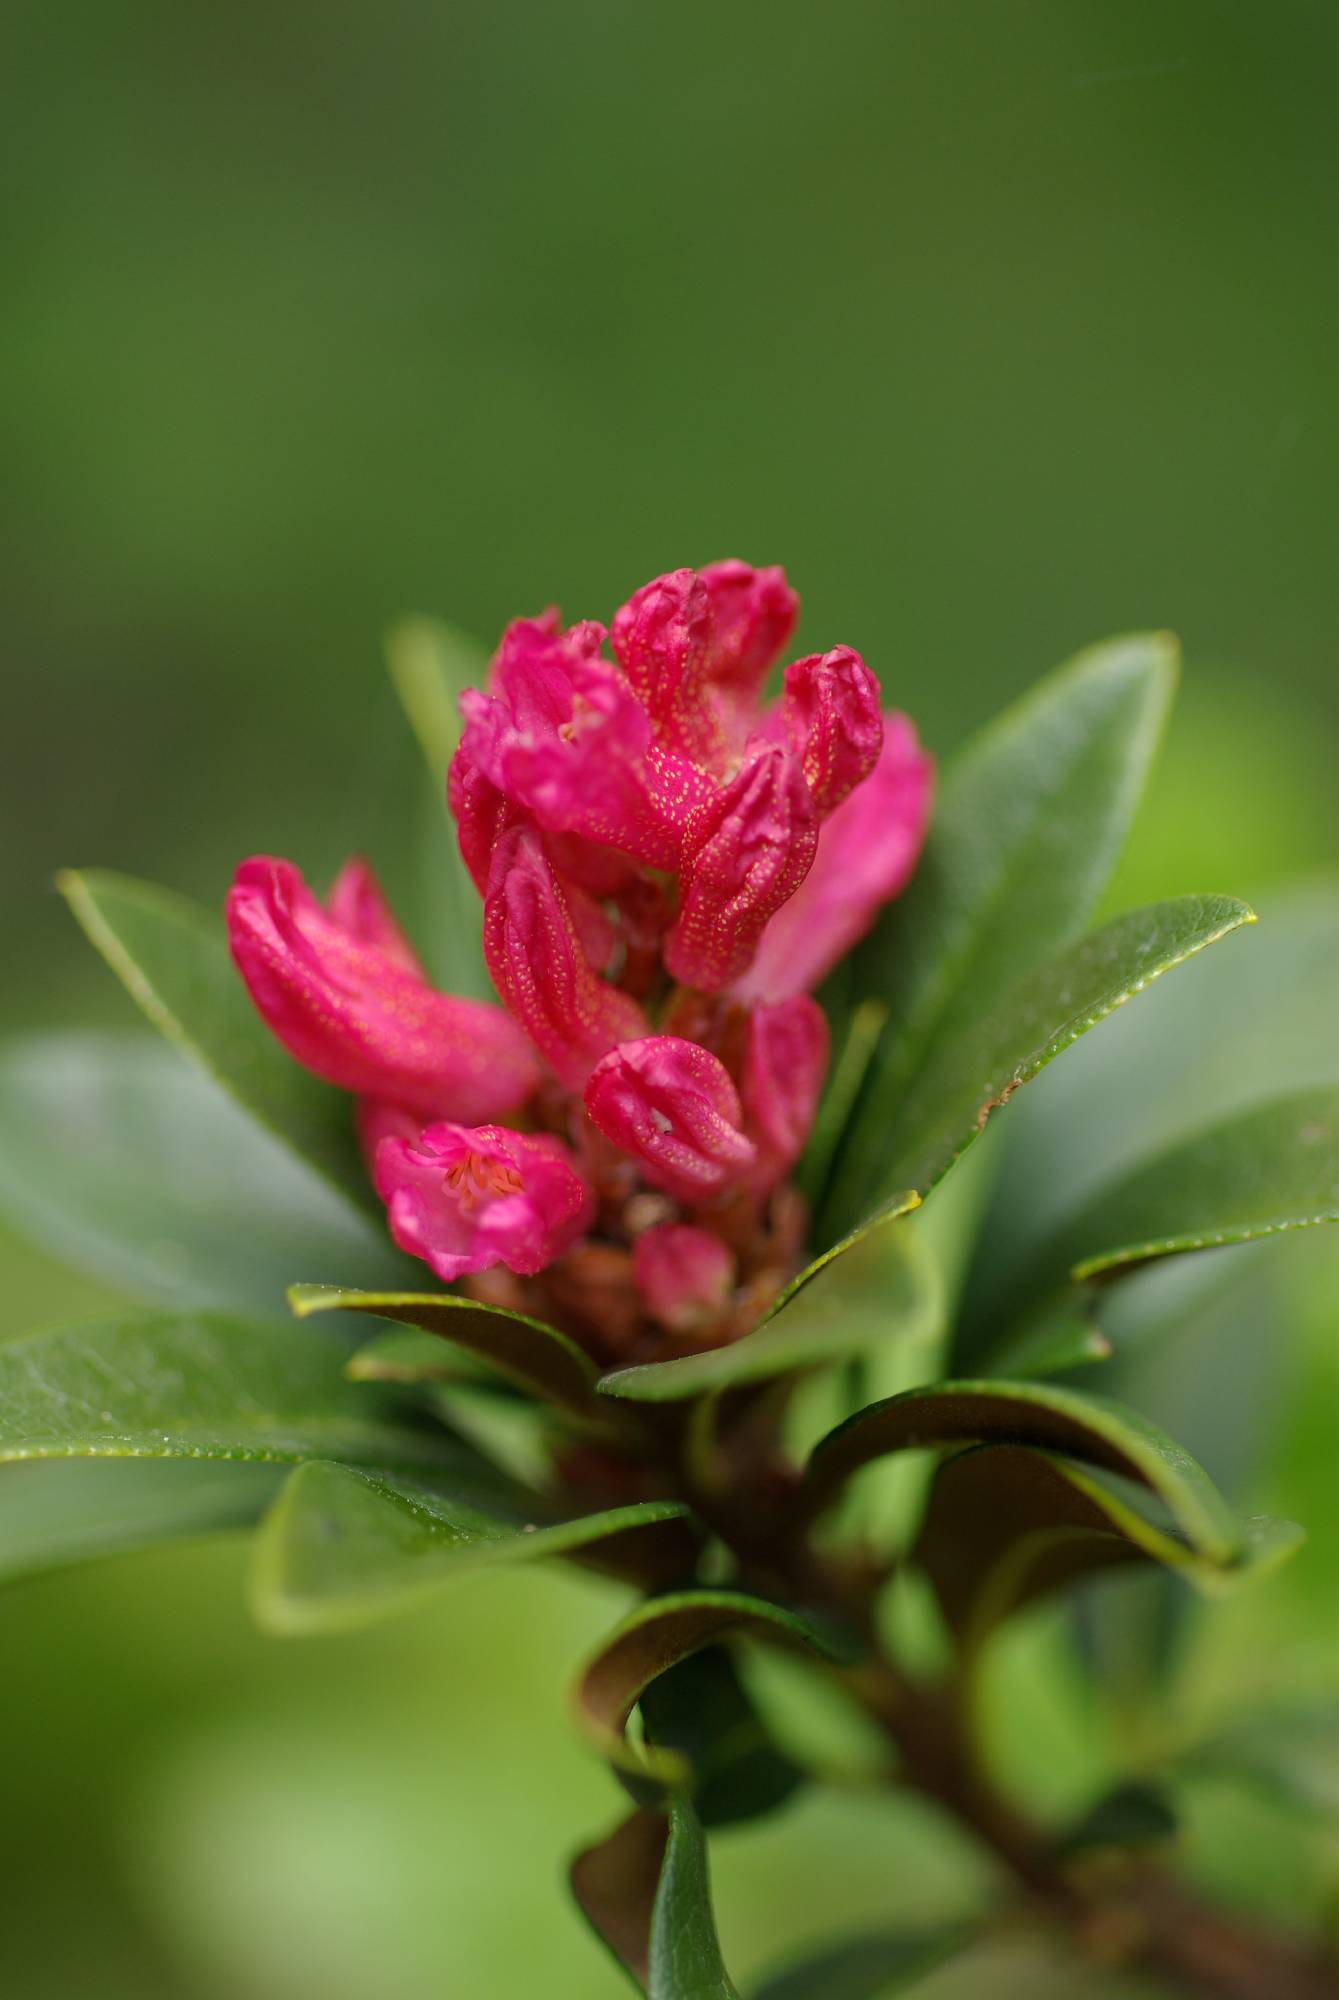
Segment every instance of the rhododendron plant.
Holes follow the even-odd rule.
[[[1339,1090],[1257,1078],[1241,1096],[1196,1081],[1213,1009],[1139,1000],[1157,1060],[1049,1094],[1049,1118],[1004,1109],[1043,1068],[1170,971],[1255,921],[1230,895],[1184,896],[1090,925],[1148,769],[1172,688],[1175,652],[1161,634],[1113,641],[1058,671],[957,755],[936,792],[905,669],[839,644],[787,661],[799,605],[782,571],[733,560],[657,576],[602,624],[546,613],[509,624],[490,663],[442,628],[396,644],[396,677],[450,816],[453,849],[429,845],[432,923],[402,923],[362,856],[318,894],[294,861],[257,855],[238,866],[223,915],[105,872],[63,878],[74,913],[155,1025],[214,1082],[183,1100],[179,1078],[111,1052],[62,1129],[80,1164],[56,1235],[146,1304],[0,1347],[0,1457],[254,1461],[289,1468],[257,1531],[251,1605],[267,1631],[341,1631],[411,1602],[468,1562],[558,1557],[600,1570],[635,1601],[576,1677],[574,1720],[626,1794],[622,1818],[572,1862],[576,1903],[636,1987],[658,2000],[730,2000],[709,1898],[706,1836],[835,1780],[831,1758],[748,1666],[752,1647],[784,1648],[800,1682],[861,1716],[858,1784],[920,1801],[994,1861],[952,1925],[906,1931],[873,1909],[859,1935],[823,1938],[825,1911],[806,1912],[813,1949],[748,1989],[754,2000],[874,2000],[1021,1921],[1166,1990],[1238,2000],[1310,2000],[1339,1991],[1333,1951],[1223,1912],[1167,1853],[1197,1758],[1229,1767],[1243,1731],[1228,1717],[1209,1744],[1177,1731],[1172,1630],[1191,1586],[1214,1594],[1267,1576],[1300,1539],[1289,1523],[1239,1516],[1184,1447],[1119,1399],[1131,1366],[1209,1296],[1195,1281],[1230,1246],[1339,1218]],[[1112,1626],[1108,1570],[1141,1571],[1154,1603],[1138,1733],[1077,1808],[1000,1772],[993,1637],[1041,1600],[1075,1599],[1088,1707],[1099,1715],[1140,1636]],[[184,1532],[181,1517],[125,1467],[127,1509],[77,1531],[58,1493],[56,1541],[83,1553]],[[1133,1274],[1184,1257],[1175,1304]],[[239,1517],[208,1488],[185,1525]],[[186,1103],[190,1143],[174,1150],[153,1140]],[[158,1204],[126,1199],[157,1164]],[[1221,1404],[1250,1392],[1219,1370]]]

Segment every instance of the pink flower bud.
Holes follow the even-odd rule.
[[[713,618],[710,676],[713,685],[733,690],[750,701],[755,700],[765,678],[793,631],[798,611],[798,599],[780,567],[757,569],[733,558],[706,566],[698,575],[711,603]]]
[[[778,1000],[815,988],[870,928],[882,906],[903,889],[915,865],[927,827],[933,786],[933,762],[921,750],[914,727],[904,715],[889,712],[884,719],[883,746],[874,772],[842,803],[822,827],[813,867],[793,897],[769,920],[753,962],[736,988],[740,998]]]
[[[855,651],[841,646],[821,656],[813,656],[794,662],[785,669],[783,711],[786,730],[799,756],[820,817],[826,817],[875,769],[884,735],[878,681]]]
[[[501,1264],[517,1274],[534,1275],[560,1256],[591,1223],[595,1203],[568,1150],[556,1138],[524,1135],[490,1124],[474,1128],[438,1122],[414,1139],[384,1136],[376,1150],[374,1176],[378,1192],[386,1203],[392,1236],[401,1249],[424,1260],[445,1282]]]
[[[765,1193],[789,1172],[803,1151],[811,1132],[829,1060],[830,1040],[827,1020],[818,1003],[805,994],[776,1004],[755,1007],[750,1014],[742,1091],[746,1128],[757,1146],[757,1164],[750,1179],[756,1193]]]
[[[331,917],[359,942],[375,947],[409,976],[426,983],[426,975],[417,956],[393,915],[373,871],[364,857],[355,856],[345,863],[325,899],[325,906]]]
[[[679,916],[666,941],[665,962],[672,975],[682,983],[713,992],[741,976],[750,963],[767,922],[799,886],[810,868],[817,842],[818,828],[815,806],[798,761],[779,746],[762,744],[734,778],[693,814],[685,832]]]
[[[493,849],[504,830],[519,817],[516,810],[477,764],[464,742],[457,746],[447,773],[447,804],[456,824],[461,856],[480,896],[486,895]]]
[[[694,757],[707,759],[717,743],[714,714],[703,696],[712,629],[712,611],[708,593],[693,571],[685,568],[657,578],[643,587],[614,615],[610,635],[614,651],[662,741]]]
[[[368,942],[318,903],[293,863],[257,856],[240,864],[226,902],[231,952],[259,1012],[290,1055],[320,1077],[353,1093],[404,1106],[430,1119],[450,1112],[467,1119],[505,1113],[522,1103],[538,1083],[538,1068],[522,1034],[500,1009],[488,1004],[440,994],[405,966],[403,941],[387,950],[387,913],[370,877],[341,878],[340,906],[362,929],[375,931],[381,943]]]
[[[633,1275],[647,1313],[668,1331],[682,1335],[690,1334],[721,1315],[735,1282],[736,1258],[719,1236],[694,1226],[667,1223],[654,1226],[637,1237],[633,1247]]]
[[[652,1036],[624,1042],[605,1056],[592,1073],[585,1089],[585,1104],[595,1126],[613,1144],[638,1161],[646,1182],[687,1203],[702,1203],[745,1175],[756,1151],[740,1129],[742,1114],[738,1093],[723,1063],[705,1048],[675,1036]]]
[[[566,1088],[580,1090],[593,1065],[614,1043],[645,1032],[645,1018],[633,999],[599,977],[590,964],[563,889],[533,828],[517,825],[504,834],[494,851],[483,929],[484,956],[499,995]]]

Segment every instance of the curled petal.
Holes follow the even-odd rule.
[[[426,982],[426,975],[418,958],[391,911],[370,864],[362,856],[355,856],[345,863],[325,899],[330,916],[358,941],[375,947],[411,977]]]
[[[758,569],[733,558],[707,566],[698,574],[712,607],[713,621],[709,676],[714,685],[732,690],[750,701],[756,698],[768,671],[789,639],[798,614],[798,599],[780,567]]]
[[[826,817],[876,768],[884,731],[878,680],[854,650],[840,646],[821,656],[812,656],[792,663],[785,670],[783,711],[788,734],[802,764],[819,816]]]
[[[500,997],[567,1088],[579,1091],[594,1064],[615,1043],[645,1031],[645,1018],[633,999],[601,979],[591,967],[565,893],[533,828],[517,825],[508,830],[495,848],[484,916],[483,940],[485,959]]]
[[[750,1180],[756,1192],[765,1193],[788,1173],[806,1146],[813,1124],[830,1054],[829,1028],[822,1008],[806,994],[776,1004],[756,1006],[750,1014],[742,1090],[746,1129],[757,1146],[757,1164]]]
[[[664,1223],[648,1229],[636,1239],[633,1249],[633,1276],[647,1313],[668,1331],[682,1335],[699,1330],[721,1314],[735,1283],[736,1258],[719,1236],[687,1224]]]
[[[538,1083],[538,1068],[522,1034],[498,1007],[436,992],[380,947],[353,934],[316,900],[291,862],[257,856],[240,865],[226,901],[231,953],[259,1012],[291,1055],[314,1073],[348,1091],[396,1104],[430,1119],[452,1113],[466,1119],[502,1114],[521,1104]]]
[[[875,770],[823,824],[813,867],[793,897],[769,920],[753,962],[736,988],[741,999],[779,1000],[817,987],[836,963],[867,933],[882,906],[902,891],[915,865],[927,826],[933,787],[933,762],[921,749],[913,724],[903,715],[891,712],[884,717],[883,746]]]
[[[752,759],[690,819],[684,842],[679,916],[666,941],[665,961],[673,976],[683,983],[713,992],[740,977],[749,965],[767,922],[798,888],[812,864],[818,836],[817,813],[798,761],[778,745],[761,745]]]
[[[391,1233],[400,1248],[424,1260],[445,1282],[501,1264],[521,1275],[534,1275],[560,1256],[590,1224],[594,1213],[594,1201],[568,1150],[555,1138],[519,1134],[494,1125],[475,1127],[437,1122],[414,1138],[384,1136],[377,1147],[374,1174],[377,1190],[386,1204]]]
[[[595,1125],[606,1138],[637,1161],[647,1182],[685,1202],[701,1203],[741,1178],[753,1163],[756,1149],[741,1131],[742,1109],[734,1084],[721,1061],[701,1046],[674,1036],[653,1036],[620,1044],[600,1061],[585,1087],[585,1105]]]
[[[448,770],[447,804],[456,823],[459,848],[469,874],[481,896],[487,892],[493,849],[505,828],[517,819],[517,812],[476,761],[464,742],[458,745]]]
[[[610,632],[613,649],[662,741],[694,758],[709,762],[719,745],[713,709],[703,698],[712,634],[712,605],[707,591],[693,570],[684,568],[655,579],[643,587],[614,615]]]

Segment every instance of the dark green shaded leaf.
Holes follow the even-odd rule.
[[[754,1993],[751,2000],[883,2000],[910,1987],[965,1946],[969,1936],[959,1927],[922,1931],[891,1930],[871,1932],[840,1940],[768,1978]]]
[[[913,1186],[923,1197],[982,1132],[993,1113],[1060,1054],[1165,973],[1255,918],[1246,905],[1225,896],[1189,896],[1126,914],[1033,969],[1002,994],[979,992],[974,1013],[952,1036],[940,1036],[929,1059],[908,1084],[886,1126],[878,1166],[878,1186]]]
[[[286,1054],[257,1014],[230,957],[223,918],[170,891],[107,871],[64,871],[58,883],[80,925],[150,1021],[170,1042],[222,1084],[248,1112],[360,1209],[378,1210],[355,1145],[349,1098],[308,1074]]]
[[[711,1646],[683,1659],[650,1685],[640,1703],[647,1740],[683,1754],[692,1769],[692,1794],[698,1817],[706,1828],[744,1821],[767,1814],[786,1802],[804,1779],[799,1767],[775,1748],[726,1648]]]
[[[19,1577],[138,1550],[166,1541],[195,1537],[252,1523],[272,1497],[281,1473],[269,1467],[164,1460],[114,1464],[100,1459],[18,1463],[0,1469],[0,1580],[7,1582]]]
[[[838,1237],[883,1187],[893,1121],[910,1082],[975,1022],[984,996],[1000,994],[1082,930],[1110,873],[1139,797],[1168,706],[1175,675],[1175,644],[1165,635],[1144,635],[1097,647],[1049,677],[966,747],[946,775],[924,853],[906,895],[890,906],[859,954],[860,989],[888,1004],[890,1015],[844,1142],[821,1218],[820,1240]]]
[[[1179,1820],[1169,1797],[1161,1788],[1145,1783],[1133,1782],[1121,1785],[1101,1798],[1056,1844],[1056,1852],[1064,1858],[1111,1849],[1126,1851],[1164,1844],[1177,1836]]]
[[[1178,1530],[1211,1561],[1231,1562],[1241,1548],[1241,1528],[1205,1473],[1183,1450],[1137,1413],[1105,1398],[1083,1395],[1056,1385],[998,1379],[941,1383],[908,1391],[868,1407],[835,1429],[816,1447],[805,1476],[806,1503],[813,1513],[830,1504],[845,1481],[865,1465],[891,1452],[958,1444],[1022,1444],[1057,1453],[1126,1478],[1158,1497]]]
[[[516,1483],[467,1466],[459,1472],[412,1478],[311,1461],[292,1474],[256,1538],[250,1584],[252,1611],[263,1628],[280,1634],[313,1634],[353,1629],[402,1610],[470,1564],[523,1561],[585,1554],[617,1572],[630,1567],[648,1581],[690,1570],[697,1546],[685,1506],[671,1502],[646,1502],[573,1519],[558,1518],[550,1504]]]
[[[574,1712],[580,1728],[610,1762],[633,1778],[679,1789],[692,1781],[690,1762],[673,1749],[649,1744],[639,1751],[626,1739],[626,1727],[633,1710],[652,1683],[675,1664],[707,1646],[738,1635],[751,1635],[778,1645],[808,1649],[831,1659],[843,1656],[838,1637],[779,1605],[739,1592],[701,1588],[678,1592],[654,1599],[639,1607],[607,1638],[583,1670],[574,1692]]]
[[[316,1338],[282,1322],[256,1321],[215,1313],[140,1312],[39,1332],[0,1345],[0,1460],[98,1456],[289,1461],[335,1457],[356,1463],[399,1468],[449,1466],[464,1450],[443,1432],[397,1420],[398,1404],[384,1391],[347,1382],[342,1371],[346,1350],[337,1340]]]
[[[253,1120],[225,1091],[146,1036],[53,1034],[11,1043],[0,1055],[0,1206],[17,1227],[53,1254],[132,1294],[163,1304],[282,1310],[285,1289],[297,1273],[336,1270],[359,1284],[399,1283],[412,1267],[392,1247],[383,1223],[356,1209]]]
[[[478,1357],[512,1383],[583,1416],[598,1412],[594,1391],[596,1369],[588,1357],[565,1335],[542,1321],[446,1293],[365,1293],[318,1286],[294,1286],[289,1295],[292,1310],[299,1319],[329,1311],[349,1311],[397,1322],[428,1332]]]
[[[740,2000],[722,1960],[711,1904],[706,1839],[691,1802],[677,1796],[668,1803],[669,1834],[651,1920],[648,1987],[649,2000]]]
[[[917,1234],[897,1226],[899,1219],[918,1205],[914,1196],[899,1199],[814,1262],[789,1285],[755,1329],[731,1345],[660,1363],[645,1364],[612,1372],[599,1381],[600,1394],[652,1402],[676,1400],[836,1362],[894,1342],[904,1346],[932,1340],[941,1328],[943,1303],[938,1271]]]

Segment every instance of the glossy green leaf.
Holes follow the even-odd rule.
[[[1124,1477],[1158,1497],[1178,1531],[1211,1561],[1230,1563],[1241,1550],[1241,1532],[1233,1515],[1204,1472],[1183,1450],[1137,1413],[1105,1398],[1080,1394],[1057,1385],[996,1379],[947,1382],[911,1390],[866,1408],[830,1433],[815,1449],[805,1475],[805,1503],[812,1514],[830,1504],[844,1483],[864,1466],[888,1454],[911,1449],[971,1444],[1027,1444]]]
[[[963,1948],[969,1936],[960,1926],[923,1931],[893,1929],[868,1932],[842,1939],[767,1978],[750,2000],[885,2000],[916,1985],[924,1977]]]
[[[804,1780],[801,1769],[775,1747],[727,1649],[711,1645],[678,1662],[646,1689],[640,1704],[646,1740],[681,1753],[692,1769],[691,1791],[698,1817],[706,1828],[760,1818],[786,1802]]]
[[[410,1417],[401,1422],[399,1401],[386,1390],[349,1383],[342,1372],[347,1349],[338,1341],[274,1321],[255,1321],[218,1313],[144,1311],[37,1332],[0,1345],[0,1460],[70,1457],[150,1457],[294,1462],[316,1457],[391,1468],[445,1468],[475,1456],[446,1434]]]
[[[427,768],[418,850],[417,931],[425,963],[443,990],[489,1001],[496,997],[481,953],[482,902],[462,860],[445,796],[446,771],[460,734],[459,694],[467,687],[484,685],[488,669],[488,655],[474,642],[440,621],[414,616],[397,623],[386,636],[385,652],[392,681],[422,750]]]
[[[690,1761],[672,1748],[646,1744],[640,1750],[627,1741],[626,1726],[634,1708],[657,1677],[703,1648],[736,1636],[750,1635],[775,1644],[810,1650],[830,1659],[845,1656],[841,1636],[821,1628],[784,1607],[742,1592],[701,1588],[667,1594],[641,1605],[606,1639],[580,1675],[572,1700],[578,1725],[609,1762],[633,1778],[658,1786],[681,1789],[692,1782]]]
[[[570,1411],[587,1416],[599,1412],[595,1397],[596,1370],[592,1362],[568,1337],[540,1320],[445,1293],[366,1293],[319,1286],[295,1286],[289,1294],[292,1310],[299,1319],[330,1311],[350,1311],[400,1323],[427,1332],[478,1357],[505,1379]]]
[[[1171,1512],[1139,1505],[1137,1491],[1122,1491],[1052,1453],[1021,1444],[982,1444],[947,1459],[936,1471],[914,1557],[933,1582],[943,1613],[969,1653],[977,1649],[997,1624],[1035,1600],[1106,1569],[1141,1563],[1161,1564],[1210,1590],[1253,1569],[1257,1574],[1293,1551],[1303,1537],[1291,1524],[1257,1520],[1234,1525],[1233,1540],[1225,1549],[1212,1522],[1193,1509],[1200,1537],[1188,1532]],[[1173,1484],[1164,1476],[1156,1499],[1166,1503]]]
[[[1225,896],[1189,896],[1128,913],[1029,971],[1003,994],[981,991],[973,1016],[952,1035],[939,1037],[925,1064],[910,1081],[886,1127],[879,1167],[882,1186],[910,1186],[925,1195],[984,1130],[991,1115],[1065,1050],[1167,972],[1255,918],[1245,904]]]
[[[400,1283],[412,1267],[393,1249],[382,1223],[355,1209],[322,1178],[259,1126],[219,1086],[147,1036],[74,1033],[29,1037],[0,1050],[0,1207],[16,1227],[54,1255],[130,1294],[168,1305],[242,1307],[283,1313],[285,1288],[298,1276],[334,1271],[359,1284]]]
[[[791,1372],[842,1361],[889,1343],[909,1346],[934,1339],[942,1324],[943,1298],[938,1269],[918,1235],[897,1225],[918,1204],[914,1196],[903,1197],[808,1266],[781,1295],[757,1327],[734,1344],[675,1359],[612,1371],[599,1381],[600,1394],[649,1402],[670,1401],[724,1390]]]
[[[345,1371],[351,1381],[377,1381],[414,1385],[428,1383],[461,1383],[502,1388],[501,1378],[470,1355],[433,1335],[410,1327],[377,1335],[349,1357]]]
[[[711,1904],[706,1839],[691,1802],[677,1796],[668,1803],[669,1834],[652,1913],[649,1955],[648,2000],[740,2000],[722,1960]]]
[[[80,1459],[13,1464],[0,1468],[0,1582],[143,1549],[165,1541],[192,1538],[252,1523],[268,1503],[282,1474],[272,1467],[165,1460],[130,1463]]]
[[[1159,738],[1175,677],[1176,647],[1166,635],[1143,635],[1113,642],[1083,655],[1048,678],[966,747],[945,776],[924,854],[907,893],[889,907],[858,955],[860,991],[887,1002],[890,1015],[841,1150],[821,1219],[820,1241],[841,1235],[888,1183],[883,1177],[897,1110],[912,1081],[975,1023],[984,997],[1000,994],[1082,931],[1120,849]]]
[[[169,1041],[223,1085],[252,1116],[342,1192],[355,1208],[378,1212],[355,1142],[349,1098],[308,1074],[286,1054],[257,1014],[230,957],[222,917],[173,892],[107,871],[64,871],[58,883],[80,925],[150,1021]]]
[[[646,1582],[682,1574],[692,1566],[697,1544],[686,1507],[674,1502],[646,1502],[575,1518],[560,1518],[541,1497],[504,1478],[485,1474],[412,1477],[353,1469],[332,1463],[307,1462],[289,1478],[256,1539],[250,1585],[253,1614],[266,1630],[283,1634],[313,1634],[353,1629],[401,1611],[469,1565],[585,1555],[620,1573],[631,1568]]]

